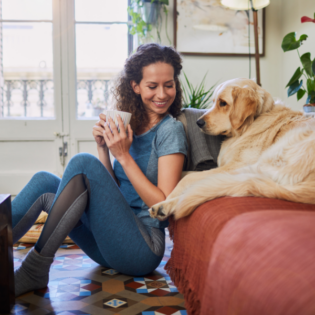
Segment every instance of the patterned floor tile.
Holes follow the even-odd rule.
[[[68,254],[70,255],[66,255],[60,256],[55,258],[53,263],[52,266],[53,269],[57,269],[61,271],[68,271],[89,269],[90,268],[99,266],[99,265],[87,256],[83,254]]]
[[[152,276],[133,278],[124,282],[125,289],[141,294],[149,296],[173,296],[179,294],[177,289],[170,278],[171,277],[164,277],[161,275],[156,275]]]
[[[73,277],[71,278],[61,278],[50,281],[47,288],[35,291],[34,295],[35,294],[44,298],[49,299],[53,301],[61,301],[80,300],[86,297],[94,294],[102,290],[102,284],[98,282],[88,279],[80,277]]]
[[[111,278],[115,278],[119,276],[120,275],[121,275],[117,270],[109,268],[102,268],[101,273],[104,276],[110,276]]]
[[[14,264],[14,269],[18,268],[21,264],[22,263],[22,259],[16,258],[14,256],[14,262],[13,260]]]
[[[33,247],[34,245],[34,243],[17,243],[13,245],[13,250],[15,251],[19,251],[24,249]],[[77,249],[81,249],[75,244],[62,244],[60,247],[60,248],[65,249],[72,249],[70,250]]]
[[[119,292],[124,290],[125,289],[124,284],[124,282],[115,279],[111,279],[102,283],[102,290],[109,293],[114,294],[118,293]]]
[[[162,296],[164,297],[159,297],[159,302],[160,300],[161,305],[168,306],[181,306],[181,305],[184,301],[184,299],[178,298],[174,296]]]
[[[19,314],[17,315],[27,314],[32,311],[39,308],[29,303],[24,302],[20,301],[16,301],[16,303],[11,310],[11,314]]]
[[[186,314],[183,296],[179,293],[167,274],[164,268],[170,257],[173,244],[166,234],[166,247],[165,254],[158,268],[152,273],[144,277],[133,277],[122,274],[113,269],[101,267],[84,254],[76,245],[64,244],[57,251],[50,275],[50,281],[47,288],[26,294],[17,299],[12,314],[21,315],[83,315],[88,314],[99,315],[141,315],[181,315]],[[34,244],[23,244],[15,244],[14,257],[14,265],[16,269],[21,263],[23,258]]]
[[[174,306],[170,307],[168,306],[165,306],[161,307],[152,307],[142,312],[137,314],[138,315],[187,315],[187,311],[183,308],[178,306]]]
[[[45,315],[89,315],[91,314],[78,310],[66,310],[68,311],[52,312]]]
[[[34,246],[34,244],[30,243],[17,243],[13,245],[13,251],[17,251],[22,250],[28,248],[30,248]]]
[[[70,250],[76,249],[80,249],[80,247],[79,247],[75,244],[62,244],[60,247],[60,248],[65,249],[72,249]]]
[[[131,300],[132,299],[122,297],[118,295],[112,295],[104,299],[93,304],[94,305],[101,308],[111,311],[114,313],[119,313],[119,312],[128,308],[138,303],[137,301]]]

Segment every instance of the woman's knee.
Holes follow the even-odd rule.
[[[79,153],[72,157],[68,164],[74,166],[74,165],[79,166],[81,165],[84,166],[88,165],[88,163],[95,162],[99,161],[96,157],[88,153]]]
[[[60,183],[61,179],[55,175],[51,173],[44,171],[39,171],[33,175],[30,181],[33,184],[42,187],[46,187],[48,188],[47,192],[52,192],[54,193],[57,189]]]

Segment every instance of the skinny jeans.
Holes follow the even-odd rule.
[[[84,212],[77,218],[78,224],[68,232],[71,239],[92,259],[99,264],[126,274],[137,276],[148,274],[157,268],[163,257],[165,244],[164,229],[156,229],[143,224],[126,201],[117,184],[102,163],[95,156],[85,153],[80,153],[73,157],[68,163],[62,179],[48,172],[37,172],[30,181],[15,198],[12,203],[12,222],[14,228],[41,195],[49,193],[56,194],[50,209],[53,209],[54,204],[69,182],[78,175],[82,175],[88,192],[88,201]]]

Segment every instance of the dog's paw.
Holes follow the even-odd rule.
[[[162,221],[167,219],[167,216],[163,210],[163,205],[158,204],[156,205],[155,205],[151,208],[149,210],[150,215],[152,218],[156,218]]]
[[[160,221],[164,221],[165,220],[173,213],[178,200],[178,198],[174,198],[166,201],[161,202],[153,206],[152,207],[149,211],[151,217],[159,219]]]

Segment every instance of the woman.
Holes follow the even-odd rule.
[[[136,53],[128,58],[114,91],[117,109],[132,113],[131,121],[126,133],[120,118],[120,134],[111,119],[106,120],[106,115],[100,114],[100,120],[92,130],[97,144],[99,159],[84,153],[74,156],[68,164],[61,180],[54,175],[46,172],[36,173],[30,181],[12,202],[13,224],[13,242],[18,241],[30,228],[42,210],[50,213],[38,241],[15,272],[15,293],[17,297],[26,292],[47,286],[50,267],[57,249],[68,234],[86,254],[100,265],[116,269],[122,273],[138,276],[152,272],[159,264],[163,256],[165,243],[164,229],[167,225],[167,221],[161,222],[150,217],[147,210],[153,205],[165,199],[179,182],[187,149],[185,134],[182,124],[171,117],[176,117],[180,114],[181,102],[181,91],[178,77],[182,68],[180,55],[173,48],[152,44],[139,46]],[[112,168],[109,157],[109,150],[116,159]]]

